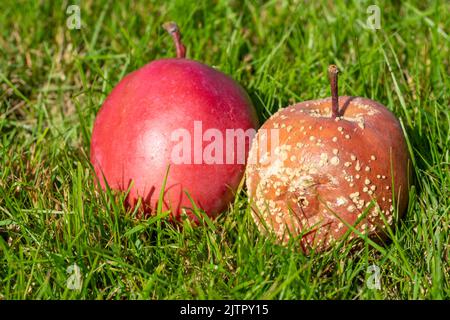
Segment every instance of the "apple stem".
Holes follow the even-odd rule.
[[[186,56],[186,48],[182,42],[181,41],[181,35],[178,26],[175,22],[167,22],[163,24],[164,29],[171,35],[174,41],[176,48],[176,54],[177,58],[185,58]]]
[[[339,71],[336,65],[330,65],[328,69],[328,76],[330,81],[332,100],[332,118],[337,118],[339,115],[339,111],[338,90],[338,75]]]

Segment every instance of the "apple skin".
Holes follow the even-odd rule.
[[[105,189],[104,177],[112,190],[126,191],[133,181],[126,203],[133,207],[139,198],[143,198],[145,213],[154,212],[169,164],[170,166],[163,199],[163,210],[171,209],[172,218],[179,219],[182,208],[186,208],[187,215],[192,219],[198,221],[191,211],[192,205],[185,192],[189,193],[196,205],[212,217],[225,210],[234,197],[233,193],[242,179],[245,169],[245,164],[234,163],[228,164],[193,164],[174,164],[171,158],[172,149],[180,141],[172,141],[171,136],[172,132],[181,128],[188,130],[193,138],[194,121],[202,121],[203,132],[209,128],[219,129],[225,137],[225,129],[257,129],[258,120],[252,103],[244,89],[228,76],[210,67],[196,61],[182,58],[156,60],[131,73],[122,79],[106,99],[96,117],[92,134],[90,158],[102,188]],[[250,142],[246,141],[246,154],[247,156]],[[202,142],[202,149],[210,142]],[[192,154],[194,150],[191,142]]]

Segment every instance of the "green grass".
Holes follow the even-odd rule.
[[[450,299],[449,229],[450,221],[450,2],[443,1],[347,1],[267,1],[213,1],[81,1],[82,30],[69,30],[66,25],[68,1],[22,1],[0,6],[0,299],[204,299],[208,298],[273,299]],[[394,112],[403,124],[414,165],[415,178],[408,210],[389,244],[377,248],[367,242],[357,252],[349,253],[347,248],[306,257],[293,246],[281,247],[259,234],[251,218],[245,189],[241,190],[229,211],[202,227],[185,226],[182,230],[165,224],[164,214],[139,221],[132,218],[122,205],[123,196],[97,192],[88,158],[91,130],[95,115],[107,95],[124,75],[154,59],[175,56],[173,43],[160,25],[167,20],[176,20],[182,30],[188,57],[202,61],[231,75],[247,89],[263,121],[280,108],[293,102],[329,96],[326,67],[335,62],[341,70],[340,93],[368,97],[381,102]],[[367,7],[375,2],[381,9],[381,30],[370,30],[363,27],[368,17]],[[67,268],[76,263],[84,277],[80,291],[67,289]],[[381,274],[381,290],[371,289],[366,285],[369,265],[379,266]]]

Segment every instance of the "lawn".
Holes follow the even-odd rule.
[[[69,29],[73,11],[66,11],[71,1],[2,1],[0,7],[0,299],[450,299],[450,283],[450,5],[448,1],[218,1],[80,1],[81,28]],[[230,75],[245,87],[252,99],[262,122],[277,110],[295,102],[330,96],[326,67],[333,62],[340,68],[340,94],[368,97],[384,104],[399,118],[404,129],[414,167],[414,185],[410,191],[409,208],[389,242],[379,247],[367,241],[355,253],[345,246],[320,254],[305,255],[292,243],[282,247],[260,234],[252,219],[245,188],[240,189],[230,209],[215,220],[197,228],[186,224],[183,229],[167,224],[163,214],[138,221],[122,204],[123,195],[97,192],[89,159],[90,138],[94,118],[106,96],[124,75],[155,59],[175,56],[174,44],[161,25],[168,20],[178,21],[187,49],[187,56],[213,66]],[[380,9],[379,29],[368,28],[373,21],[372,3]]]

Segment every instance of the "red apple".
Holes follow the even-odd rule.
[[[408,202],[408,190],[410,182],[410,161],[401,126],[393,114],[380,103],[366,98],[338,96],[337,79],[337,68],[330,65],[329,72],[332,90],[332,98],[301,102],[280,110],[263,124],[252,144],[247,167],[247,187],[257,225],[265,232],[274,232],[280,242],[284,243],[292,237],[297,237],[305,252],[312,249],[325,250],[349,233],[349,238],[359,237],[362,233],[377,240],[386,238],[386,228],[397,223],[393,212],[398,211],[398,218],[405,212]]]
[[[105,180],[113,190],[125,191],[130,187],[127,203],[133,207],[141,197],[146,213],[155,211],[166,174],[169,167],[163,199],[163,208],[171,210],[172,217],[178,219],[183,211],[195,221],[189,197],[212,218],[227,208],[243,175],[251,137],[247,137],[244,151],[238,150],[239,141],[222,141],[230,130],[241,130],[249,132],[258,126],[255,110],[247,94],[241,86],[228,76],[202,63],[185,58],[185,48],[180,39],[180,35],[176,24],[169,23],[164,26],[173,37],[177,48],[177,58],[155,60],[123,78],[106,99],[95,119],[92,135],[90,158],[101,185],[105,189]],[[236,159],[241,151],[242,162]]]

